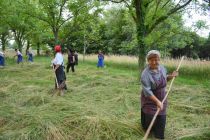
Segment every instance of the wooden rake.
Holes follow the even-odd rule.
[[[158,108],[149,126],[142,140],[147,140],[149,134],[156,119],[158,114],[159,114],[160,110],[160,108]],[[175,78],[174,76],[171,82],[168,90],[166,95],[162,101],[162,105],[164,103],[172,87],[173,83],[175,79]],[[178,66],[176,70],[178,72],[184,58],[184,56],[183,56],[180,61]]]

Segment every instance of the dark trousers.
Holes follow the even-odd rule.
[[[62,89],[67,90],[67,87],[65,82],[63,86],[62,84]],[[57,84],[55,79],[55,89],[58,89],[60,87],[57,87]],[[62,83],[64,82],[63,80]]]
[[[56,79],[55,82],[55,89],[59,88],[64,89],[68,90],[67,89],[67,87],[65,81],[66,81],[66,77],[65,73],[64,68],[63,66],[59,66],[55,73],[56,74],[57,82],[56,84]],[[57,83],[58,83],[58,86],[60,87],[57,87]]]
[[[154,134],[155,138],[162,139],[164,139],[164,133],[166,122],[166,115],[158,115],[153,126],[151,130]],[[148,126],[149,128],[150,123],[152,120],[154,115],[146,114],[141,110],[141,123],[144,130],[147,130]]]
[[[76,64],[72,63],[68,63],[66,72],[68,73],[71,66],[71,71],[74,72],[75,72],[74,65]]]

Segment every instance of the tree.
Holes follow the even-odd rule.
[[[187,44],[191,43],[192,40],[188,33],[188,29],[185,29],[187,28],[183,26],[184,24],[181,14],[177,13],[176,13],[156,27],[145,39],[145,43],[148,47],[147,46],[147,51],[151,49],[157,49],[161,51],[163,53],[164,51],[164,56],[168,56],[170,54],[168,53],[171,49],[176,48],[182,48],[186,46]]]
[[[7,13],[8,8],[4,5],[6,5],[6,1],[5,0],[1,0],[3,1],[0,1],[0,10],[4,8],[3,12],[2,10],[0,12],[0,40],[3,52],[4,50],[5,52],[6,46],[6,45],[8,42],[9,37],[10,33],[9,31],[10,29],[7,23],[5,22],[6,18],[5,16]]]
[[[9,29],[12,33],[17,44],[19,50],[22,51],[22,49],[26,41],[26,37],[27,37],[29,31],[33,25],[33,19],[29,16],[27,16],[23,14],[23,10],[19,5],[19,1],[15,1],[7,0],[9,1],[4,1],[4,6],[7,7],[5,12],[2,17],[5,20],[3,20],[5,23],[6,24],[5,29],[7,28],[7,30]]]
[[[40,55],[41,46],[44,45],[48,44],[49,42],[53,37],[52,33],[51,35],[51,31],[50,29],[47,25],[43,24],[42,23],[39,19],[38,21],[35,17],[35,19],[33,19],[34,23],[35,23],[37,24],[32,24],[33,26],[30,30],[27,35],[27,40],[29,44],[28,46],[27,44],[27,48],[26,51],[30,46],[37,50],[37,55]]]
[[[181,0],[177,3],[174,3],[170,0],[105,0],[107,1],[115,3],[124,3],[129,10],[136,24],[136,28],[138,44],[138,46],[139,66],[142,70],[145,62],[146,49],[148,48],[145,43],[145,39],[158,25],[162,24],[165,20],[169,18],[174,14],[183,11],[186,6],[190,4],[193,0]]]
[[[210,57],[210,34],[209,32],[209,37],[208,38],[204,44],[205,45],[202,45],[199,51],[199,54],[200,58],[209,59]]]
[[[62,0],[41,0],[36,2],[32,1],[33,2],[29,1],[24,3],[22,3],[22,7],[28,7],[26,8],[25,9],[25,14],[29,15],[41,21],[47,25],[51,30],[54,36],[54,45],[57,44],[61,43],[61,39],[59,37],[59,32],[66,22],[70,20],[75,16],[81,13],[79,12],[86,6],[80,6],[85,4],[82,3],[87,3],[86,1],[80,0],[76,1]]]
[[[2,49],[4,52],[6,48],[6,44],[8,43],[9,35],[10,34],[9,31],[9,27],[6,25],[1,25],[0,28],[0,38]]]
[[[99,32],[99,15],[101,12],[101,8],[98,7],[98,2],[93,2],[95,1],[91,2],[85,3],[80,3],[80,5],[74,5],[72,3],[70,9],[73,5],[73,9],[77,9],[82,6],[83,7],[84,7],[80,12],[79,14],[75,14],[71,21],[70,21],[63,27],[62,34],[61,34],[64,39],[62,42],[67,48],[73,48],[77,50],[78,51],[83,52],[83,58],[85,58],[86,51],[87,52],[95,52],[96,48],[98,48],[99,44],[100,37]]]
[[[128,14],[128,10],[124,8],[113,8],[109,10],[107,10],[105,11],[103,15],[104,15],[101,21],[102,26],[100,30],[101,38],[101,43],[104,47],[104,51],[109,53],[120,54],[136,54],[136,51],[134,51],[136,46],[136,41],[135,24],[132,20]]]

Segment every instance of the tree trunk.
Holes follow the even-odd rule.
[[[85,34],[84,37],[84,41],[83,54],[83,63],[85,61],[86,49],[86,45],[85,41],[86,43],[85,38]]]
[[[6,50],[6,46],[5,43],[2,42],[2,51],[4,52]]]
[[[138,61],[140,72],[142,71],[145,65],[146,48],[146,46],[144,40],[146,35],[145,18],[145,7],[143,8],[144,5],[142,4],[142,0],[135,0],[136,16],[137,17],[136,20],[137,33],[138,47]]]
[[[54,45],[58,45],[59,44],[58,35],[59,30],[57,29],[53,29],[54,39],[55,43],[54,41]]]
[[[2,46],[2,51],[5,51],[6,44],[6,40],[4,35],[2,34],[1,38]]]
[[[22,52],[22,48],[24,44],[23,36],[23,32],[20,32],[16,30],[11,30],[14,32],[15,40],[18,46],[19,51]]]
[[[25,52],[27,56],[27,51],[29,50],[30,46],[30,41],[28,39],[27,42],[26,52]]]
[[[22,53],[22,42],[21,41],[17,39],[18,50]]]
[[[38,41],[37,46],[37,55],[40,56],[40,43]]]
[[[3,51],[7,50],[6,49],[6,45],[8,41],[7,38],[8,40],[9,33],[10,32],[6,31],[2,33],[1,36],[2,50]]]
[[[145,64],[146,50],[146,46],[144,42],[144,38],[145,38],[141,33],[140,31],[137,31],[138,39],[137,37],[138,41],[138,55],[139,53],[138,58],[138,62],[140,71],[142,71],[144,68]]]
[[[84,44],[83,56],[83,63],[85,60],[86,50],[86,46]]]

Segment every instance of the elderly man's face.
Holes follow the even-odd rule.
[[[151,69],[158,69],[159,64],[160,60],[161,59],[157,56],[158,57],[153,57],[148,60],[149,65]]]

